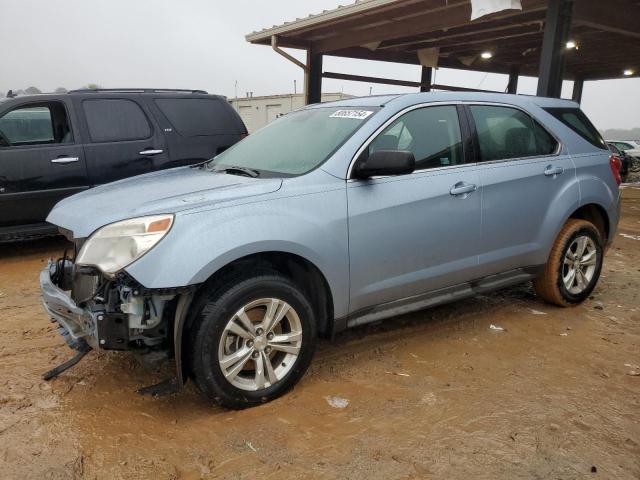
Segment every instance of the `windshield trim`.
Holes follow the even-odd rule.
[[[366,118],[327,155],[311,169],[301,173],[290,173],[274,171],[252,167],[250,168],[259,172],[257,179],[264,178],[293,178],[309,174],[321,167],[339,151],[357,132],[381,110],[382,106],[358,106],[356,105],[347,107],[332,105],[330,103],[322,106],[314,105],[310,106],[290,112],[284,116],[293,115],[301,112],[313,110],[340,109],[354,109],[359,108],[365,110],[371,110],[373,113]],[[223,169],[222,167],[234,168],[234,165],[222,163],[213,163],[219,156],[231,151],[242,142],[237,143],[217,156],[212,158],[204,163],[210,168]],[[270,127],[276,122],[271,122],[257,131],[259,131]]]

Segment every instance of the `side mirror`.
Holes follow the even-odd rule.
[[[415,158],[412,152],[401,150],[377,150],[363,160],[358,161],[354,170],[354,177],[364,179],[376,176],[387,176],[409,174],[415,170]]]

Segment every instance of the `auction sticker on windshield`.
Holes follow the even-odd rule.
[[[366,118],[371,115],[374,111],[360,110],[339,110],[330,115],[330,118],[340,118],[359,119],[361,120]]]

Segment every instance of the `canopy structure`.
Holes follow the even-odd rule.
[[[423,92],[431,89],[460,90],[464,88],[432,84],[432,69],[438,67],[506,74],[510,77],[505,91],[515,94],[519,75],[538,76],[538,95],[559,98],[563,79],[574,80],[574,100],[580,101],[584,81],[638,76],[640,72],[640,0],[362,0],[355,3],[249,34],[246,38],[251,43],[269,45],[305,70],[305,91],[307,103],[319,102],[323,77],[419,87]],[[345,73],[323,71],[323,55],[422,65],[421,81],[358,76]],[[279,47],[288,47],[307,50],[307,61],[303,64]]]

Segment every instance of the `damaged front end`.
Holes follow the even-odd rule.
[[[70,347],[85,353],[92,348],[111,350],[132,350],[157,360],[176,357],[177,375],[173,384],[180,388],[184,384],[180,359],[181,329],[192,294],[192,287],[185,287],[165,289],[146,289],[124,271],[108,276],[95,267],[79,265],[65,255],[61,259],[49,262],[39,275],[44,308],[54,321],[59,323],[61,332]]]

